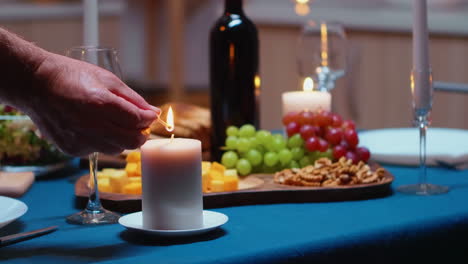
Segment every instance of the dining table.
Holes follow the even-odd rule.
[[[429,167],[428,178],[431,183],[448,186],[451,190],[446,194],[430,196],[405,195],[396,191],[398,186],[417,182],[419,171],[417,167],[382,164],[395,178],[391,186],[392,192],[384,197],[362,200],[331,202],[262,204],[208,209],[228,215],[229,219],[227,223],[208,233],[185,237],[172,237],[156,236],[128,230],[119,224],[88,226],[67,224],[65,217],[82,209],[76,207],[74,189],[75,177],[88,173],[77,165],[37,179],[29,191],[19,199],[30,209],[19,219],[0,229],[0,236],[57,225],[59,230],[49,234],[0,248],[0,262],[5,263],[219,263],[433,263],[468,263],[468,170],[456,170],[440,167]]]

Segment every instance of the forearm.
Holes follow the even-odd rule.
[[[48,52],[40,48],[29,42],[24,40],[12,33],[0,28],[0,102],[14,106],[20,109],[25,107],[24,103],[34,92],[34,87],[37,87],[35,74],[40,65],[42,64],[48,55]]]

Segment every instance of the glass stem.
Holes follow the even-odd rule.
[[[419,183],[423,188],[426,187],[427,179],[426,155],[426,141],[427,123],[428,125],[427,119],[427,115],[423,115],[425,116],[418,116],[418,122],[420,138],[419,159],[420,166]]]
[[[98,152],[95,152],[89,155],[90,176],[93,182],[92,186],[93,186],[90,192],[89,199],[86,208],[87,211],[90,211],[94,213],[99,213],[101,210],[101,205],[99,197],[98,185],[97,174],[98,156]]]

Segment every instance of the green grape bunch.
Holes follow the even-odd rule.
[[[221,162],[227,169],[237,169],[240,175],[244,176],[253,173],[273,173],[288,168],[300,168],[312,164],[317,158],[327,156],[327,154],[323,153],[319,155],[311,155],[314,153],[309,153],[305,147],[305,143],[300,135],[296,135],[286,138],[281,134],[273,134],[266,130],[256,130],[254,126],[250,124],[246,124],[240,127],[230,126],[226,129],[226,139],[224,149],[225,151],[221,158]]]

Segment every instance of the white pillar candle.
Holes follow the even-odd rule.
[[[286,92],[282,94],[283,116],[290,112],[300,112],[304,110],[315,111],[321,109],[321,110],[330,111],[331,107],[331,93],[324,91],[319,91],[313,90],[314,86],[314,82],[312,78],[306,77],[303,82],[303,91],[296,91]]]
[[[282,94],[283,114],[284,115],[290,112],[300,112],[304,110],[315,111],[320,109],[330,111],[331,107],[331,97],[330,93],[326,92],[316,91],[296,91],[292,92],[287,92]]]
[[[83,9],[84,13],[83,16],[83,38],[85,46],[98,46],[99,42],[99,29],[98,8],[98,4],[97,0],[83,0]]]
[[[201,228],[203,225],[203,202],[201,168],[201,143],[199,140],[180,138],[171,139],[161,139],[149,140],[141,147],[142,165],[142,202],[143,228],[163,230],[180,230]]]

